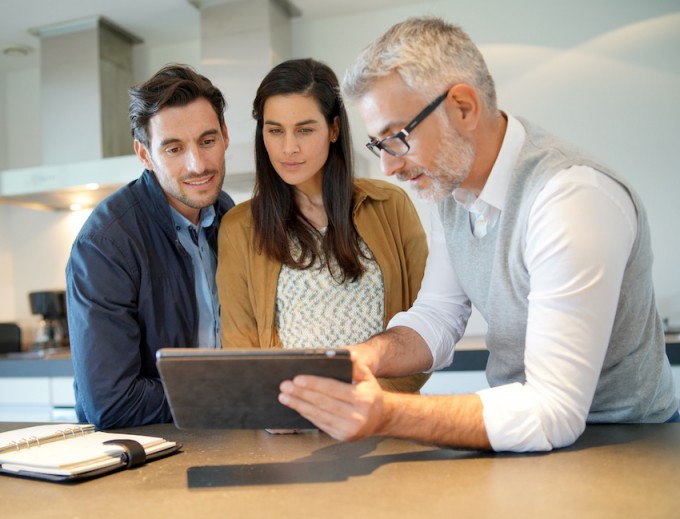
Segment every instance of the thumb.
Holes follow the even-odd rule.
[[[359,359],[355,352],[351,352],[351,357],[353,364],[353,381],[356,383],[371,380],[375,378],[368,367],[364,364]]]

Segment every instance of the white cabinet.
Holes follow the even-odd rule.
[[[72,422],[77,421],[74,408],[75,400],[73,389],[73,377],[66,377],[57,376],[53,377],[0,377],[0,421],[27,422],[48,422],[52,421],[65,422]]]
[[[50,377],[50,403],[56,407],[75,407],[75,397],[73,387],[73,377]]]
[[[50,385],[48,377],[4,377],[0,379],[0,405],[49,405],[50,399]]]

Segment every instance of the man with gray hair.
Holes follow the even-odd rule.
[[[655,423],[680,420],[671,369],[665,351],[662,324],[656,309],[652,278],[652,255],[647,217],[639,197],[619,176],[586,154],[528,122],[497,109],[495,86],[480,52],[464,31],[437,18],[414,18],[398,24],[365,49],[343,80],[343,95],[357,104],[370,136],[368,146],[380,159],[384,174],[407,182],[434,205],[429,256],[421,290],[412,308],[393,317],[387,331],[351,348],[354,365],[354,385],[307,375],[283,382],[279,399],[337,439],[351,440],[374,436],[391,436],[456,447],[502,451],[544,451],[573,444],[588,423]],[[486,372],[490,387],[474,394],[441,396],[401,395],[381,391],[374,378],[441,369],[453,362],[456,343],[462,338],[473,304],[489,323],[486,341],[489,357]]]

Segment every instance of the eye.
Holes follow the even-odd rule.
[[[267,129],[267,133],[271,135],[280,135],[284,132],[279,128],[275,127],[271,127]]]
[[[181,150],[182,149],[178,146],[175,146],[167,148],[165,150],[167,154],[176,154],[180,152]]]
[[[216,141],[217,139],[214,137],[210,137],[203,140],[202,143],[203,146],[208,146],[213,145]]]
[[[314,128],[304,127],[298,129],[298,133],[303,134],[310,134],[314,132]]]

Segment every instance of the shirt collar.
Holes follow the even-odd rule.
[[[211,205],[202,209],[201,210],[199,219],[201,227],[207,228],[211,226],[215,220],[216,214],[214,205]]]
[[[520,122],[510,114],[506,114],[508,122],[501,148],[487,180],[478,198],[488,204],[502,211],[512,174],[513,168],[517,160],[526,136],[526,131]],[[454,197],[457,201],[468,200],[471,193],[467,190],[459,188],[453,191]]]
[[[215,219],[216,215],[215,209],[213,205],[201,209],[199,216],[199,226],[204,228],[212,225]],[[173,207],[170,205],[173,219],[175,226],[185,230],[190,226],[197,227]]]

